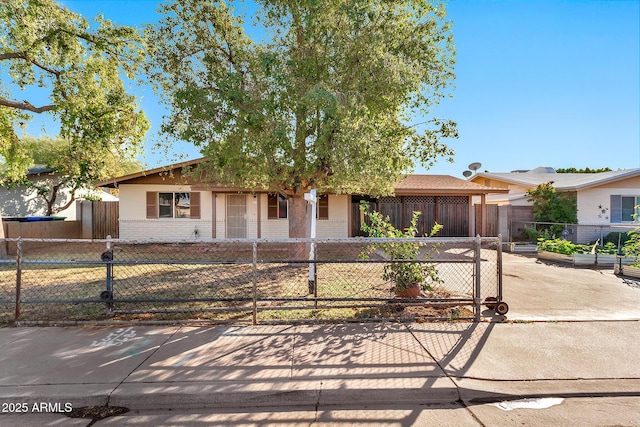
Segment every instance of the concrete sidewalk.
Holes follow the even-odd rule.
[[[34,425],[49,421],[42,412],[94,406],[122,406],[132,410],[130,418],[113,417],[100,423],[119,426],[126,419],[134,425],[175,425],[175,419],[189,419],[188,413],[231,411],[230,419],[254,410],[256,420],[281,407],[282,422],[289,424],[289,415],[300,421],[330,419],[357,413],[360,421],[382,419],[381,410],[396,411],[402,425],[420,425],[420,420],[431,420],[426,424],[441,424],[446,417],[450,425],[493,425],[477,421],[494,408],[489,403],[518,401],[523,398],[571,398],[564,410],[577,412],[541,421],[538,425],[558,424],[558,419],[575,420],[621,420],[620,425],[640,425],[640,291],[606,270],[575,269],[539,263],[536,259],[505,254],[504,275],[504,298],[510,305],[507,322],[456,323],[381,323],[328,325],[238,326],[187,327],[175,326],[0,328],[0,425]],[[61,415],[51,414],[51,425],[87,425],[87,420],[60,419]],[[523,424],[515,410],[508,418],[493,419],[499,425]],[[181,416],[168,422],[166,415],[135,415],[167,409]],[[440,405],[437,414],[419,415],[412,408]],[[605,409],[586,415],[594,397],[600,397]],[[28,416],[10,416],[25,408]],[[485,310],[484,320],[498,318]],[[624,408],[624,418],[620,418],[620,407]],[[202,420],[214,419],[204,414]]]
[[[0,328],[0,403],[23,402],[30,406],[44,402],[76,407],[109,405],[138,409],[261,406],[296,406],[312,408],[336,404],[359,408],[365,405],[415,404],[464,402],[469,405],[535,396],[539,397],[640,396],[640,365],[636,362],[640,349],[640,322],[531,323],[486,323],[360,324],[313,326],[151,327],[109,328]]]

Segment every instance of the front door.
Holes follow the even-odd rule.
[[[246,238],[247,234],[246,229],[246,213],[247,209],[246,204],[246,195],[227,195],[226,200],[226,238]]]

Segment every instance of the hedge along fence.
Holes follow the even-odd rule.
[[[378,250],[366,251],[370,246],[399,239],[256,239],[188,241],[68,240],[56,239],[6,239],[17,247],[15,258],[0,260],[0,322],[46,323],[135,321],[150,322],[237,322],[258,323],[273,322],[424,318],[480,320],[482,301],[488,297],[501,299],[501,243],[499,238],[401,239],[421,247],[416,260],[391,260]],[[383,279],[384,266],[393,263],[429,263],[436,267],[441,281],[432,283],[432,289],[415,298],[396,298],[392,290],[394,285]],[[423,256],[434,249],[435,256],[429,260]],[[367,260],[361,256],[362,252],[372,253]],[[314,259],[309,259],[309,253],[315,253]]]

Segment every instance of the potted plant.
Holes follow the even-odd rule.
[[[399,239],[399,242],[388,242],[376,244],[369,246],[359,255],[366,260],[374,252],[379,251],[392,262],[384,266],[382,278],[392,283],[396,296],[403,298],[417,298],[423,290],[428,291],[432,290],[431,283],[442,283],[435,265],[422,262],[416,262],[423,252],[423,260],[429,260],[437,250],[437,246],[432,246],[424,252],[424,243],[413,241],[402,242],[401,239],[410,239],[415,238],[418,232],[417,221],[421,213],[414,211],[410,225],[404,231],[396,229],[390,222],[388,217],[384,217],[378,212],[369,212],[365,207],[361,206],[361,210],[368,221],[363,221],[362,228],[370,237]],[[428,237],[432,237],[442,229],[442,225],[435,223]]]
[[[424,268],[427,267],[434,267],[424,264],[397,261],[385,266],[382,278],[393,283],[395,295],[402,298],[416,298],[421,295],[422,290],[430,290],[432,289],[427,280],[433,272],[434,268]]]

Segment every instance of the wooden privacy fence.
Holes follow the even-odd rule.
[[[100,202],[90,202],[92,207],[92,234],[91,238],[96,239],[106,239],[108,235],[114,238],[118,238],[119,236],[118,214],[119,210],[119,202],[115,201],[106,202],[105,200]]]
[[[93,201],[83,201],[79,202],[78,210],[82,212],[79,220],[58,221],[31,221],[27,222],[11,221],[3,221],[4,237],[9,238],[66,239],[104,239],[108,236],[119,238],[119,226],[118,222],[119,210],[119,202]]]
[[[38,239],[49,238],[76,239],[82,237],[82,225],[81,221],[47,221],[29,222],[3,221],[4,231],[4,235],[8,238],[16,238],[20,237],[27,238],[40,238]]]
[[[378,211],[384,216],[389,216],[391,224],[398,229],[403,229],[409,226],[413,212],[421,212],[417,225],[419,236],[428,235],[435,222],[444,226],[438,237],[468,237],[470,233],[470,226],[469,221],[470,217],[469,196],[398,196],[396,197],[383,197],[369,201],[369,211]],[[352,228],[354,236],[362,236],[366,235],[361,230],[361,225],[364,217],[360,211],[360,201],[354,201],[351,208]]]

